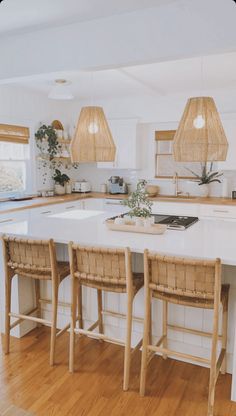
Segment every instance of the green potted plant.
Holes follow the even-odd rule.
[[[145,187],[147,183],[145,180],[140,180],[137,185],[137,187],[135,191],[131,193],[127,200],[122,201],[121,204],[130,208],[129,216],[135,220],[136,225],[150,225],[151,223],[151,218],[152,210],[151,208],[153,204],[148,198],[148,195],[146,191]]]
[[[213,170],[213,162],[210,163],[210,167],[208,170],[207,165],[207,163],[202,164],[201,167],[201,174],[198,174],[193,171],[192,170],[187,168],[196,178],[196,180],[201,190],[201,196],[206,197],[208,197],[210,192],[209,185],[214,182],[221,183],[221,181],[219,178],[224,174],[214,171]]]
[[[45,124],[39,127],[39,128],[35,134],[36,143],[42,155],[46,153],[46,154],[49,158],[49,160],[51,160],[56,156],[58,152],[59,146],[56,130],[50,125],[45,125]]]
[[[70,180],[69,176],[63,173],[58,169],[55,169],[55,174],[54,172],[53,178],[55,182],[55,194],[60,195],[66,194],[65,193],[65,186]]]

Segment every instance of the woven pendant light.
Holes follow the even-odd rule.
[[[82,163],[95,162],[101,162],[114,161],[115,157],[116,149],[111,132],[106,119],[103,109],[101,107],[89,106],[82,108],[80,114],[75,134],[72,140],[70,149],[71,153],[71,158],[73,163],[78,162]]]
[[[188,99],[181,121],[174,137],[173,150],[174,158],[176,161],[189,162],[225,161],[227,155],[228,145],[227,139],[213,98],[209,97],[197,97]]]

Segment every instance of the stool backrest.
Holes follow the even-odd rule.
[[[2,237],[3,244],[4,258],[6,265],[12,269],[18,269],[28,271],[36,272],[40,272],[49,274],[56,270],[56,259],[55,248],[53,240],[40,240],[26,239],[4,235]]]
[[[71,274],[78,278],[87,280],[89,282],[98,282],[105,284],[121,285],[123,286],[132,281],[131,256],[130,250],[128,248],[122,249],[116,249],[85,246],[78,245],[70,242],[69,247]]]
[[[145,282],[148,281],[149,288],[159,292],[188,297],[212,300],[216,297],[216,291],[220,293],[221,281],[221,261],[218,259],[212,261],[188,258],[175,257],[154,253],[150,253],[145,249],[144,256],[145,278]]]

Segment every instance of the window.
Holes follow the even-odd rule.
[[[165,178],[167,179],[172,178],[176,171],[180,179],[194,179],[194,177],[188,169],[200,174],[201,172],[201,164],[197,162],[185,162],[187,163],[180,162],[176,162],[173,157],[173,141],[175,133],[175,130],[167,130],[163,131],[155,131],[156,148],[156,152],[155,156],[156,160],[155,177],[158,178]]]
[[[8,195],[20,192],[26,191],[27,187],[27,166],[29,162],[29,145],[25,144],[0,141],[0,195]]]
[[[23,126],[7,124],[0,124],[0,197],[5,197],[24,192],[29,189],[29,183],[30,175],[27,176],[27,171],[29,171],[29,132],[29,128]]]

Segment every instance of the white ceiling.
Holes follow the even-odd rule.
[[[79,22],[120,14],[142,9],[164,5],[178,1],[179,0],[39,0],[4,0],[0,5],[0,34],[9,34],[36,30],[45,27],[62,25],[78,21]]]
[[[191,93],[193,91],[199,94],[222,89],[231,90],[236,89],[236,53],[224,54],[173,61],[108,70],[99,71],[92,73],[83,71],[73,72],[69,71],[33,77],[17,83],[25,88],[47,95],[52,87],[54,79],[62,77],[72,82],[70,86],[75,98],[82,100],[87,100],[99,98],[112,98],[130,96],[150,95],[163,97],[162,96],[173,94]]]

